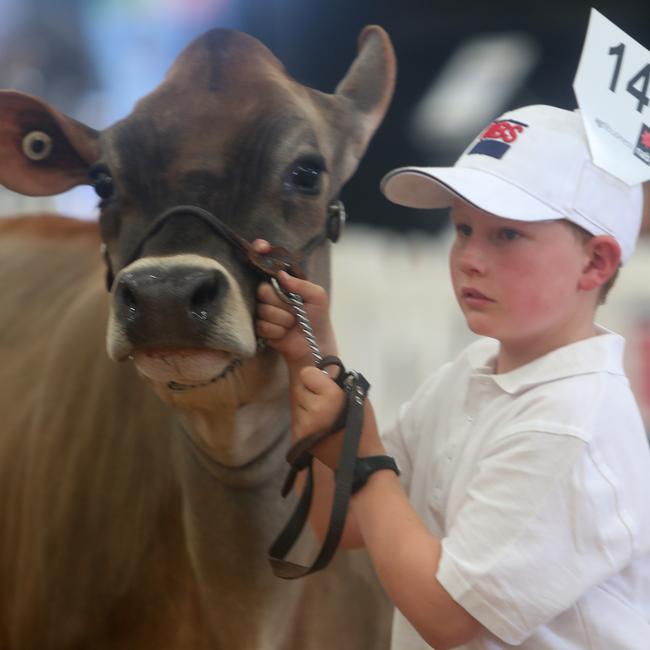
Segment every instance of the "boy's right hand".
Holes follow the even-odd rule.
[[[303,333],[296,320],[291,306],[279,297],[273,287],[268,282],[260,283],[257,293],[258,302],[256,328],[257,335],[267,340],[268,344],[283,355],[288,363],[312,363],[311,354]],[[277,278],[284,292],[292,292],[300,295],[304,302],[304,306],[314,331],[314,335],[324,355],[337,354],[335,339],[329,317],[329,301],[326,291],[320,286],[308,281],[299,279],[281,271]],[[266,242],[257,239],[254,244],[260,252],[264,252]]]

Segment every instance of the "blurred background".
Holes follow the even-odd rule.
[[[194,37],[214,26],[234,27],[258,37],[282,60],[290,74],[303,84],[332,92],[356,53],[356,38],[365,24],[378,23],[387,30],[395,46],[399,66],[395,98],[358,171],[342,192],[350,220],[347,234],[334,249],[334,309],[346,364],[362,369],[373,383],[374,402],[385,425],[393,418],[399,405],[434,367],[451,358],[470,338],[448,286],[446,251],[451,236],[446,212],[412,210],[390,204],[378,191],[378,182],[389,169],[406,164],[451,165],[467,143],[487,122],[507,109],[541,102],[573,110],[576,105],[572,87],[592,5],[646,48],[650,48],[650,3],[646,0],[563,1],[399,0],[81,0],[0,0],[0,87],[28,91],[98,130],[127,115],[137,99],[155,87],[179,51]],[[645,280],[650,270],[650,247],[643,241],[635,260],[623,272],[600,321],[628,336],[628,371],[650,428],[650,291]],[[90,220],[96,217],[96,196],[84,187],[54,198],[26,199],[0,187],[0,215],[47,209]]]

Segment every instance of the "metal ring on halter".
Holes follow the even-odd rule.
[[[328,216],[326,228],[327,236],[332,243],[336,243],[339,239],[347,220],[345,208],[343,204],[340,200],[337,200],[328,206]]]

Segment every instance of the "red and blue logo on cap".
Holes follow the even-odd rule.
[[[498,120],[491,123],[480,136],[478,141],[467,154],[481,154],[490,156],[499,159],[510,149],[511,143],[515,142],[519,136],[529,125],[515,120]]]
[[[642,124],[641,130],[637,144],[634,150],[634,155],[640,159],[648,165],[650,165],[650,127],[644,124]]]

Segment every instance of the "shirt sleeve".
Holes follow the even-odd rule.
[[[509,435],[493,444],[480,463],[456,518],[442,542],[443,550],[437,576],[440,583],[458,603],[495,635],[510,644],[519,645],[539,626],[549,621],[568,608],[591,587],[622,568],[629,560],[632,550],[632,537],[620,512],[615,486],[608,479],[607,468],[586,441],[576,436],[545,431],[528,431]]]

